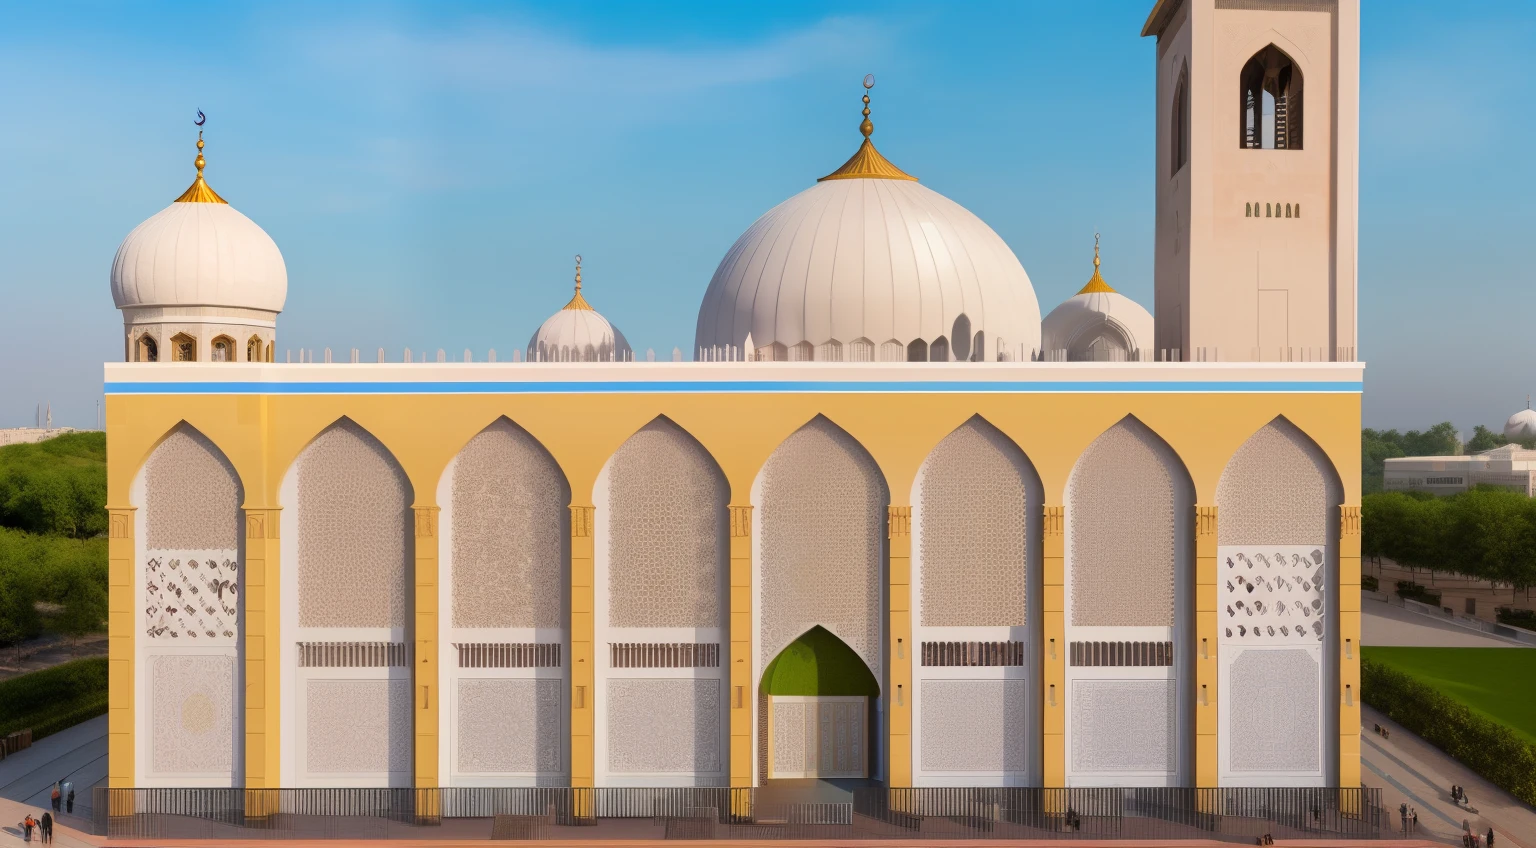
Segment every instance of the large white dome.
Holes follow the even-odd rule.
[[[1536,439],[1536,412],[1529,408],[1517,412],[1508,419],[1504,428],[1504,434],[1510,442],[1523,442]]]
[[[622,361],[632,359],[632,349],[622,333],[588,303],[582,294],[581,271],[578,263],[573,297],[564,307],[546,320],[529,340],[527,354],[529,361]]]
[[[865,143],[843,168],[768,211],[737,240],[716,269],[701,304],[696,329],[697,348],[741,348],[750,336],[753,348],[774,358],[864,360],[1028,358],[1040,345],[1040,310],[1027,273],[1004,241],[973,213],[900,171],[876,152],[866,135]]]
[[[203,180],[200,167],[197,179],[182,197],[134,228],[119,246],[111,271],[112,294],[117,308],[204,306],[241,308],[276,313],[283,309],[287,287],[286,266],[277,245],[265,231],[214,193]]]
[[[1096,243],[1093,274],[1088,283],[1075,295],[1055,308],[1043,321],[1041,346],[1044,358],[1063,361],[1124,361],[1150,358],[1153,348],[1154,321],[1152,316],[1144,307],[1110,287],[1100,275],[1098,251]]]

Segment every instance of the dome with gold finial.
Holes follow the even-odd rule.
[[[1154,327],[1153,316],[1137,303],[1109,286],[1100,273],[1099,236],[1095,234],[1093,274],[1079,292],[1053,310],[1042,322],[1042,358],[1057,361],[1132,361],[1151,358]]]
[[[288,273],[281,252],[267,233],[213,190],[205,180],[202,130],[198,132],[195,180],[168,206],[135,227],[121,243],[114,258],[110,276],[113,298],[129,327],[140,327],[144,332],[129,334],[129,360],[175,359],[229,361],[253,361],[268,358],[277,315],[285,305]],[[180,339],[175,350],[162,352],[174,336]]]
[[[1006,243],[978,217],[950,199],[930,189],[884,157],[873,144],[868,91],[875,82],[867,76],[859,150],[840,167],[763,215],[740,236],[716,269],[703,298],[696,325],[696,345],[708,359],[717,352],[738,351],[751,339],[757,359],[860,361],[977,361],[1030,358],[1039,346],[1040,312],[1028,275]]]
[[[543,323],[530,340],[527,351],[529,361],[623,361],[632,359],[632,350],[621,332],[590,305],[582,293],[582,256],[576,255],[574,294],[568,303]]]

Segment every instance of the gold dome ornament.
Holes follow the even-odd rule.
[[[1100,274],[1099,242],[1100,234],[1095,232],[1095,241],[1093,265],[1094,269],[1092,277],[1077,294],[1108,293],[1115,293],[1114,289],[1107,284]]]
[[[859,128],[865,139],[854,155],[835,171],[818,179],[818,182],[841,179],[885,179],[917,181],[916,177],[904,172],[880,154],[870,139],[874,128],[870,118],[868,90],[872,89],[875,83],[874,74],[868,74],[862,82],[866,92],[863,96],[863,120]]]
[[[593,311],[593,307],[585,300],[581,293],[582,285],[581,268],[582,256],[578,253],[575,257],[576,268],[575,275],[574,296],[562,309],[567,310],[580,310]]]
[[[198,118],[194,123],[200,127],[196,144],[198,153],[194,163],[197,171],[194,181],[174,202],[183,203],[211,203],[228,204],[225,200],[209,187],[204,179],[203,172],[206,162],[202,152],[205,144],[201,127],[206,122],[206,118],[202,111],[198,110]]]

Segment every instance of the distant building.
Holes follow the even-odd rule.
[[[1536,450],[1528,450],[1517,444],[1508,444],[1497,448],[1469,455],[1396,458],[1385,460],[1384,487],[1387,491],[1426,491],[1442,495],[1456,494],[1480,485],[1494,485],[1524,492],[1529,496],[1536,494],[1533,479],[1536,475]]]
[[[66,433],[79,432],[75,428],[67,427],[34,427],[32,428],[10,428],[0,429],[0,446],[40,442]]]

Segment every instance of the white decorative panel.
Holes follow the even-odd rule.
[[[857,696],[775,696],[770,698],[772,714],[772,776],[776,778],[863,778],[868,776],[868,741],[867,718],[869,699]]]
[[[462,773],[502,773],[525,774],[558,772],[562,769],[563,717],[563,679],[486,679],[472,678],[457,680],[456,770]]]
[[[1172,773],[1176,768],[1176,688],[1173,680],[1076,680],[1071,683],[1071,769],[1077,773],[1138,772]]]
[[[564,548],[569,519],[569,492],[562,470],[544,447],[526,431],[501,418],[472,439],[462,450],[454,466],[451,501],[452,578],[453,627],[562,628],[565,577]]]
[[[152,732],[149,748],[149,772],[159,775],[231,776],[233,770],[236,722],[234,714],[235,660],[232,656],[176,654],[151,656],[148,682]]]
[[[859,655],[878,680],[881,674],[881,594],[888,498],[885,481],[875,461],[853,437],[820,415],[788,437],[770,456],[762,472],[759,510],[761,601],[760,661],[764,667],[788,644],[815,625],[823,625]]]
[[[305,689],[304,721],[306,768],[309,774],[363,774],[372,775],[410,771],[413,751],[412,695],[409,681],[402,679],[388,680],[308,680]]]
[[[1321,666],[1315,649],[1292,648],[1288,649],[1239,649],[1229,666],[1231,701],[1228,705],[1229,767],[1232,772],[1316,772],[1320,770],[1321,719],[1320,708]]]
[[[1127,417],[1098,437],[1080,456],[1068,484],[1066,514],[1070,524],[1067,566],[1070,576],[1070,624],[1076,626],[1170,626],[1174,625],[1176,574],[1182,534],[1188,534],[1192,525],[1192,488],[1180,461],[1160,438],[1137,420]]]
[[[671,773],[692,774],[715,773],[723,770],[721,752],[721,683],[716,679],[613,678],[607,681],[608,769],[614,773]]]
[[[919,691],[921,722],[920,770],[931,772],[1021,772],[1026,769],[1029,741],[1027,722],[1027,688],[1025,680],[922,680]]]
[[[181,647],[235,646],[238,640],[240,579],[237,550],[215,550],[149,551],[144,563],[145,635],[157,644]]]
[[[920,545],[921,625],[926,626],[1023,626],[1026,622],[1026,584],[1028,495],[1034,472],[1022,451],[1005,435],[977,416],[944,438],[923,463],[919,498],[914,511]]]
[[[1219,638],[1222,645],[1266,646],[1271,645],[1312,645],[1323,641],[1326,632],[1327,604],[1325,589],[1329,578],[1324,546],[1318,545],[1283,545],[1251,546],[1219,545],[1218,550],[1218,618],[1221,629]]]

